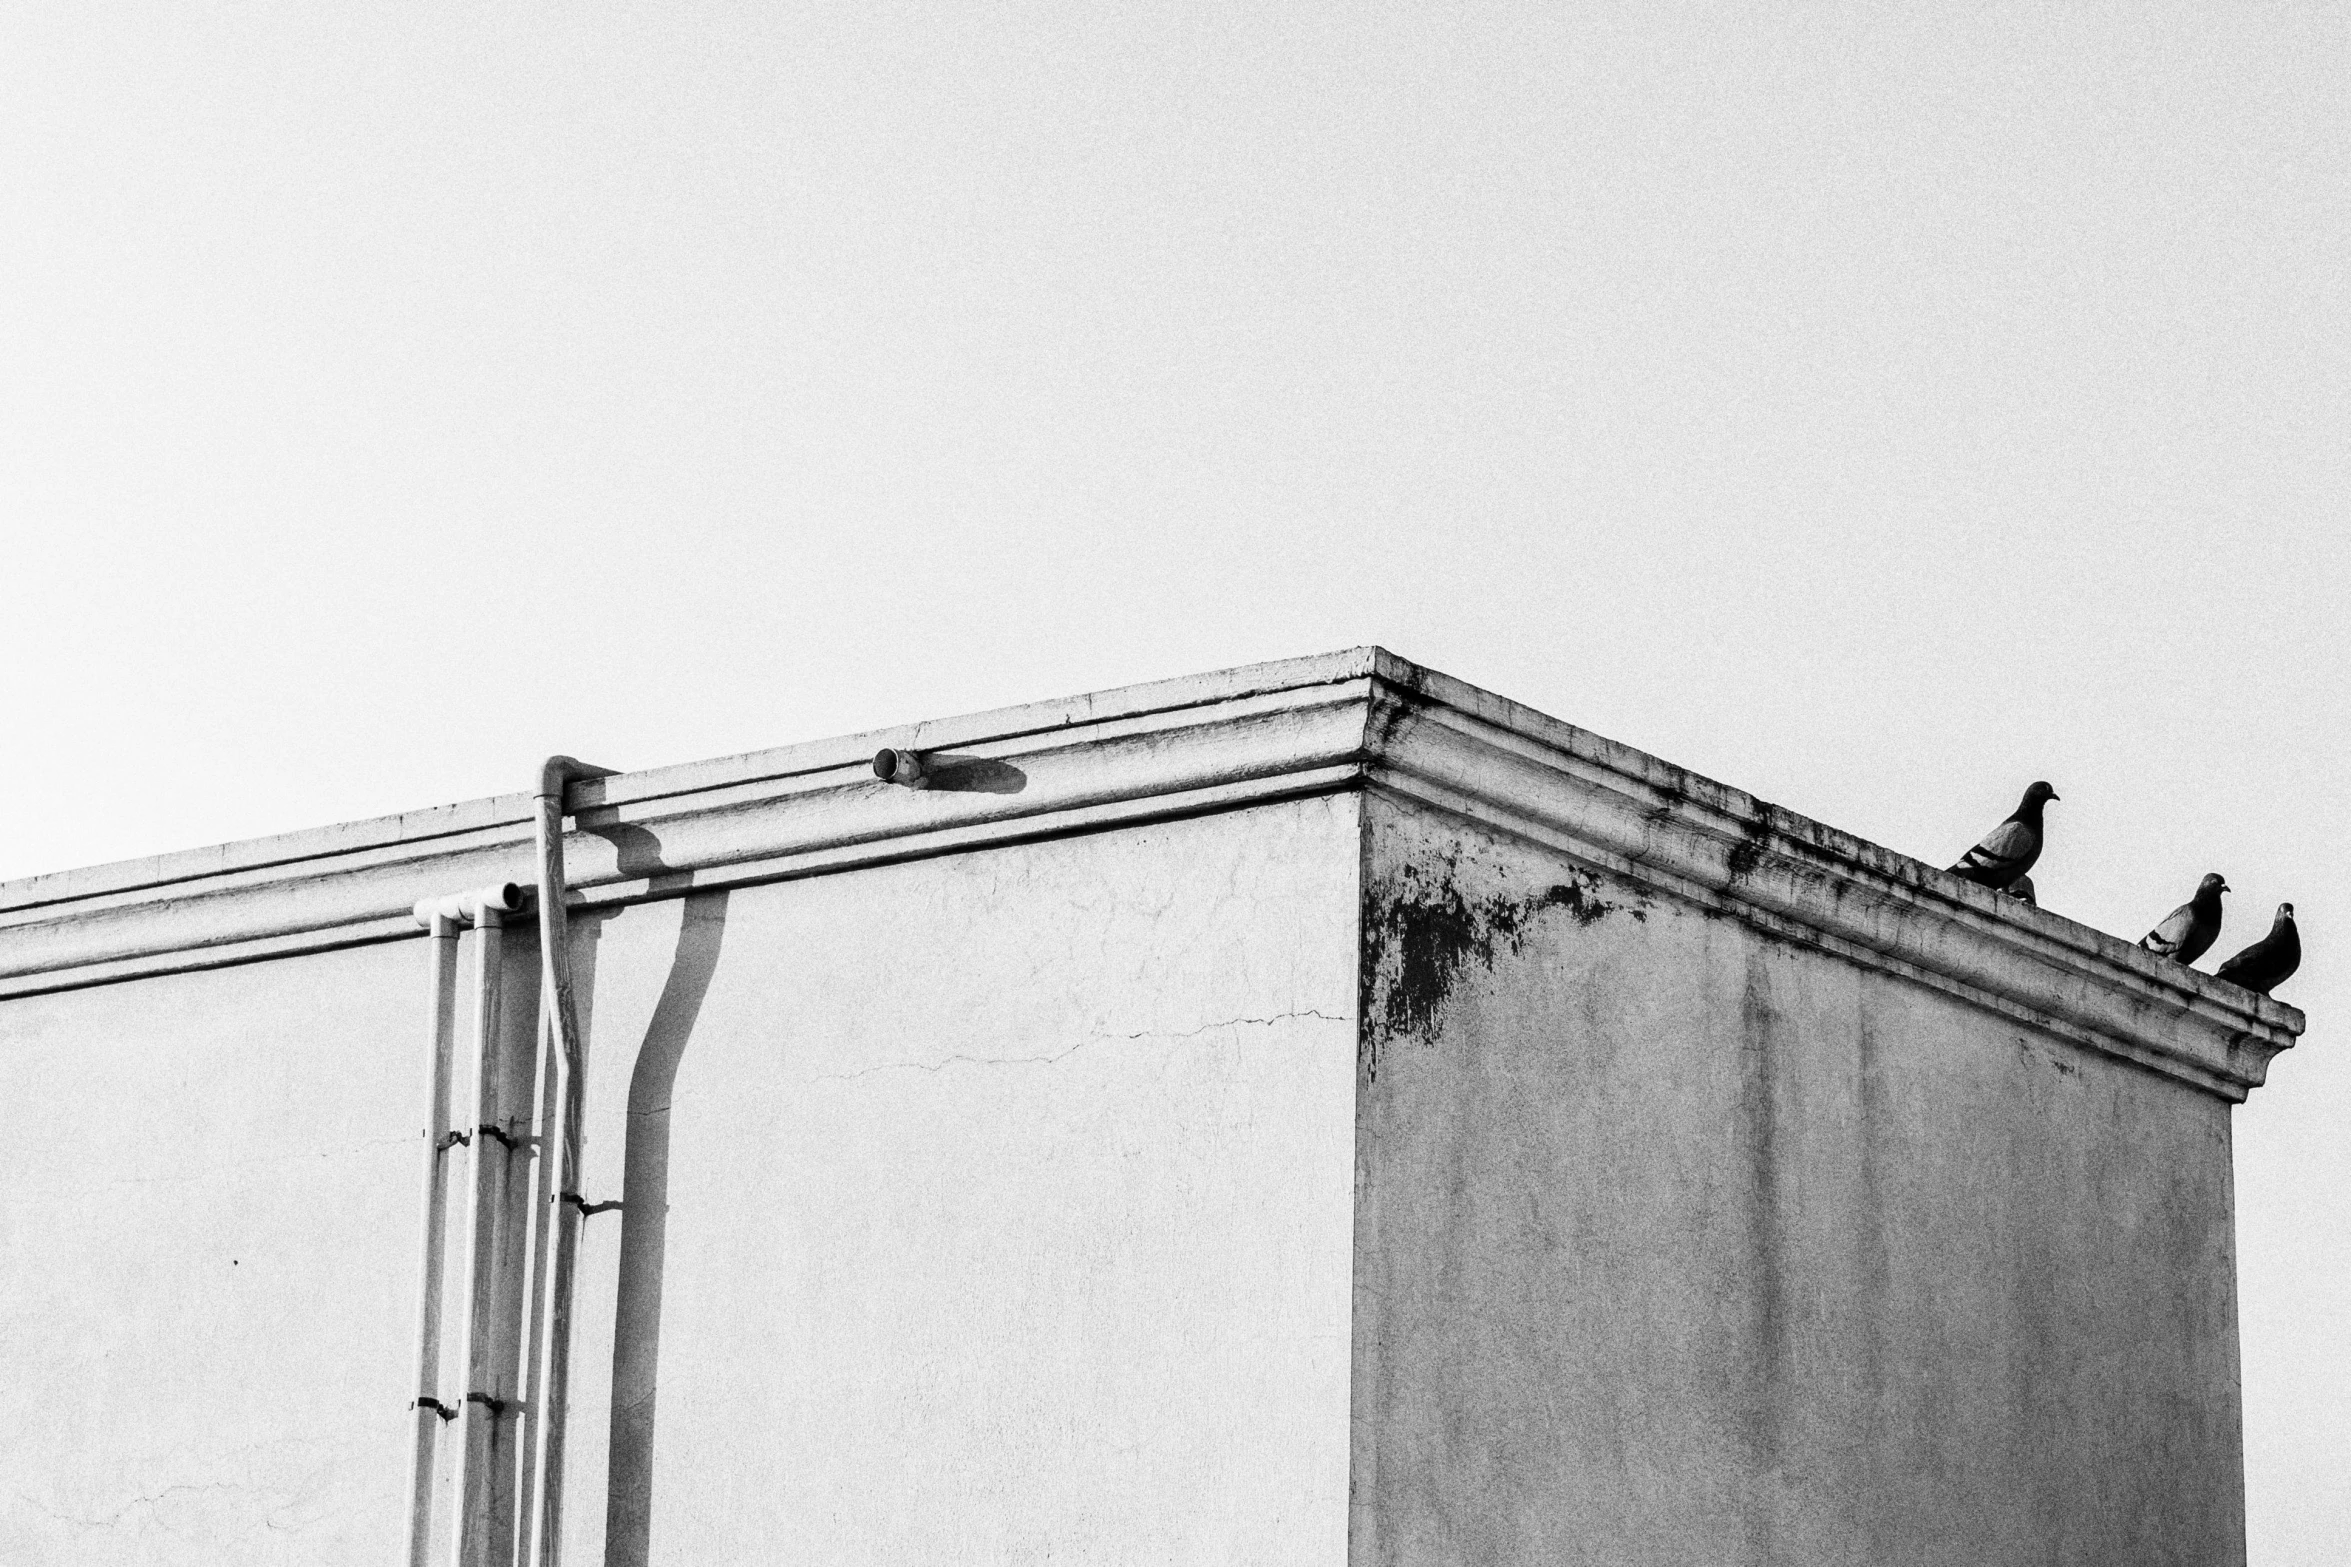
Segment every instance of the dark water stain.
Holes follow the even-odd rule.
[[[1854,1063],[1858,1129],[1852,1235],[1858,1292],[1844,1323],[1856,1346],[1861,1395],[1854,1410],[1863,1439],[1857,1463],[1864,1492],[1881,1496],[1888,1484],[1879,1456],[1894,1449],[1880,1391],[1890,1386],[1888,1361],[1889,1325],[1897,1320],[1894,1301],[1885,1150],[1899,1148],[1877,1031],[1874,987],[1865,980],[1857,1020]],[[1899,1542],[1891,1534],[1887,1509],[1858,1502],[1849,1504],[1848,1523],[1868,1543],[1867,1560],[1895,1560]]]
[[[1756,815],[1742,823],[1744,836],[1731,848],[1727,863],[1728,880],[1736,882],[1752,874],[1760,864],[1766,847],[1773,834],[1769,819],[1775,808],[1765,802],[1756,801]]]
[[[2062,1076],[2078,1076],[2080,1066],[2068,1059],[2062,1051],[2039,1046],[2026,1035],[2014,1035],[2014,1043],[2022,1060],[2029,1066],[2037,1064],[2047,1066]]]
[[[1784,1422],[1792,1370],[1785,1269],[1786,1217],[1781,1186],[1780,1020],[1773,1002],[1767,949],[1755,948],[1748,953],[1741,999],[1741,1064],[1736,1123],[1748,1160],[1749,1196],[1747,1277],[1752,1281],[1752,1328],[1756,1361],[1743,1428],[1756,1494],[1751,1502],[1750,1547],[1756,1561],[1776,1560],[1776,1525],[1769,1499],[1770,1487],[1781,1466],[1785,1439]]]
[[[1560,909],[1581,929],[1620,911],[1645,922],[1646,911],[1602,897],[1597,878],[1584,872],[1523,898],[1496,893],[1474,901],[1464,896],[1456,881],[1457,855],[1435,870],[1411,864],[1366,894],[1359,977],[1359,1014],[1364,1021],[1363,1065],[1368,1077],[1376,1080],[1380,1051],[1387,1041],[1405,1033],[1426,1036],[1433,1029],[1462,970],[1473,961],[1490,969],[1498,952],[1519,953],[1540,914]]]
[[[1416,690],[1403,687],[1391,687],[1388,701],[1376,708],[1376,729],[1367,739],[1365,749],[1367,754],[1374,757],[1380,756],[1392,748],[1407,723],[1416,718],[1428,704],[1426,698]]]

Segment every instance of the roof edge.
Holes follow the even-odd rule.
[[[2301,1012],[1802,816],[1371,646],[591,780],[574,787],[567,857],[579,898],[593,908],[1369,786],[1413,796],[1860,961],[1896,971],[2235,1099],[2304,1028]],[[446,807],[0,884],[0,997],[410,936],[409,905],[434,891],[530,875],[532,797],[520,792]],[[956,763],[936,787],[913,791],[874,779],[869,758],[882,745],[917,750]]]
[[[1367,769],[1370,786],[1538,844],[1691,903],[1927,985],[2083,1046],[2129,1059],[2229,1099],[2241,1100],[2306,1026],[2302,1012],[2046,910],[1992,892],[1944,871],[1447,678],[1429,673],[1411,685],[1383,680],[1370,725],[1376,744]]]
[[[615,805],[821,771],[867,759],[884,746],[921,750],[989,742],[1091,722],[1182,710],[1256,695],[1358,679],[1386,668],[1416,668],[1379,647],[1363,646],[1330,653],[1278,660],[933,720],[926,720],[680,764],[627,771],[574,783],[566,796],[574,810]],[[396,844],[422,844],[532,817],[534,795],[528,789],[404,812],[0,881],[0,919],[15,911],[311,861]],[[535,757],[518,757],[517,773],[538,766]]]

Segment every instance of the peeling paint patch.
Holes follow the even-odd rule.
[[[1520,952],[1537,917],[1551,908],[1563,911],[1582,929],[1618,911],[1645,922],[1646,910],[1602,897],[1597,877],[1583,872],[1523,898],[1497,893],[1472,902],[1457,886],[1458,854],[1434,870],[1410,863],[1366,892],[1358,1009],[1363,1025],[1362,1066],[1368,1079],[1376,1080],[1381,1049],[1398,1034],[1428,1034],[1439,1017],[1461,971],[1472,961],[1490,969],[1498,951]]]

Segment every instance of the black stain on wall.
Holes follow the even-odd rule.
[[[1787,1444],[1786,1419],[1794,1380],[1792,1315],[1788,1273],[1790,1203],[1781,1181],[1790,1108],[1781,1101],[1787,1075],[1785,1021],[1773,995],[1770,947],[1749,948],[1740,1003],[1740,1064],[1735,1135],[1746,1161],[1748,1255],[1743,1270],[1749,1289],[1753,1361],[1738,1421],[1754,1486],[1769,1486],[1782,1471]],[[1748,1516],[1748,1560],[1782,1560],[1773,1509],[1757,1506]]]
[[[1761,860],[1762,848],[1753,838],[1745,838],[1734,845],[1729,854],[1727,864],[1728,878],[1735,882],[1751,874]]]
[[[1380,1050],[1398,1035],[1427,1035],[1434,1027],[1461,972],[1473,961],[1490,970],[1498,951],[1519,952],[1538,918],[1547,910],[1561,910],[1581,929],[1619,911],[1645,922],[1646,911],[1602,897],[1597,878],[1585,872],[1524,898],[1495,893],[1473,902],[1457,886],[1457,855],[1435,869],[1410,864],[1366,893],[1359,979],[1359,1015],[1363,1020],[1362,1064],[1368,1078],[1376,1080]]]
[[[1731,848],[1727,862],[1728,879],[1734,883],[1753,873],[1761,862],[1766,846],[1774,834],[1769,820],[1776,809],[1766,802],[1756,801],[1756,815],[1742,824],[1744,836]]]
[[[1377,710],[1376,727],[1365,743],[1365,752],[1374,759],[1389,750],[1397,741],[1407,724],[1416,718],[1427,704],[1425,698],[1415,691],[1393,687],[1390,700]]]

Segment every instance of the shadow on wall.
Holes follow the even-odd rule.
[[[613,1377],[605,1560],[609,1567],[637,1567],[648,1560],[657,1372],[665,1252],[671,1097],[677,1072],[720,955],[729,893],[718,890],[687,896],[673,961],[637,1057],[629,1088]]]
[[[656,892],[675,890],[690,884],[691,872],[672,867],[663,860],[660,839],[650,831],[633,824],[614,821],[582,820],[581,831],[603,839],[614,847],[617,868],[624,876],[646,879],[649,890]]]
[[[981,792],[999,794],[1017,794],[1026,789],[1026,773],[1016,766],[989,758],[942,753],[928,754],[924,759],[927,787],[938,792]]]

